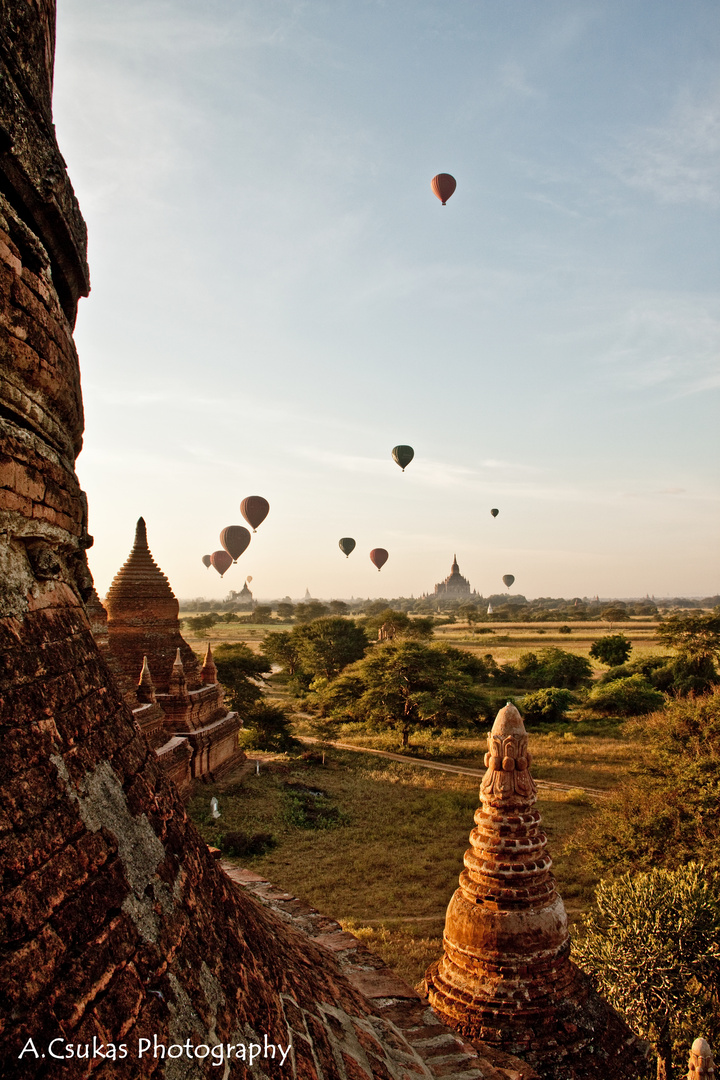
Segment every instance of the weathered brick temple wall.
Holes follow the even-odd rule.
[[[72,334],[78,298],[88,293],[84,227],[54,136],[51,113],[54,0],[0,0],[0,438],[0,676],[1,708],[0,1074],[5,1078],[184,1078],[244,1076],[397,1080],[446,1076],[479,1080],[518,1080],[514,1067],[490,1068],[457,1037],[433,1022],[425,1039],[417,1024],[385,1013],[386,999],[366,995],[344,973],[331,946],[302,934],[283,914],[264,908],[213,861],[125,702],[93,638],[83,600],[90,598],[86,504],[73,470],[83,430],[79,372]],[[219,1046],[262,1047],[251,1069],[235,1052],[218,1067]],[[142,1039],[181,1049],[172,1060],[137,1049]],[[449,1053],[437,1056],[438,1037]],[[279,1053],[293,1044],[283,1063]]]

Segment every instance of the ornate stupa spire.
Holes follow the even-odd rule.
[[[197,658],[180,634],[179,605],[166,576],[155,562],[149,549],[145,522],[142,517],[137,520],[134,545],[127,560],[115,576],[105,599],[108,616],[107,626],[111,650],[126,676],[134,683],[145,656],[152,671],[157,691],[165,693],[176,652],[180,647],[186,676],[192,689],[199,684]]]
[[[187,681],[181,656],[181,649],[178,647],[169,680],[168,693],[177,697],[183,697],[187,696]]]
[[[143,656],[143,664],[136,692],[137,699],[142,704],[150,704],[156,702],[155,688],[153,683],[149,666],[147,656]]]
[[[214,684],[218,682],[217,673],[217,669],[213,659],[211,647],[210,643],[208,643],[203,665],[200,674],[201,682],[205,685]]]
[[[565,908],[556,888],[540,814],[536,808],[537,789],[530,773],[531,756],[522,717],[510,702],[498,714],[490,732],[478,807],[458,887],[447,908],[443,957],[428,969],[425,979],[430,1003],[444,1021],[470,1039],[479,1039],[522,1057],[547,1076],[562,1062],[562,1077],[605,1080],[628,1076],[628,1065],[645,1054],[623,1022],[592,989],[589,980],[569,959],[570,945]]]
[[[697,1038],[692,1045],[688,1067],[687,1080],[715,1080],[716,1072],[711,1048],[704,1038]]]

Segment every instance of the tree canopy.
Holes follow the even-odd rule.
[[[222,644],[217,646],[214,653],[214,659],[218,673],[218,679],[228,692],[227,704],[230,708],[243,714],[262,697],[262,684],[271,670],[271,663],[267,656],[255,653],[246,644]]]
[[[592,645],[589,651],[589,655],[610,667],[624,664],[629,658],[632,648],[632,643],[623,633],[612,635],[606,635],[597,639]]]
[[[386,726],[401,732],[403,747],[407,747],[411,732],[422,727],[451,727],[475,723],[487,711],[487,702],[475,683],[479,660],[460,650],[425,644],[417,641],[401,640],[375,646],[365,658],[347,667],[341,676],[324,688],[319,696],[324,711],[338,719],[366,721],[380,727]]]
[[[674,870],[659,869],[600,882],[596,894],[596,911],[583,919],[584,935],[574,941],[574,959],[598,981],[602,993],[614,1007],[624,1014],[631,1027],[654,1045],[658,1056],[657,1078],[668,1080],[672,1077],[673,1044],[682,1048],[684,1059],[677,1057],[677,1065],[687,1064],[687,1031],[703,1031],[711,1040],[718,1031],[717,1003],[720,984],[720,878],[707,872],[701,864],[692,863]]]

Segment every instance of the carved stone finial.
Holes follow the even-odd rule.
[[[215,684],[218,680],[217,675],[217,669],[213,659],[210,643],[208,643],[203,665],[200,675],[201,681],[203,685]]]
[[[136,693],[138,700],[141,704],[148,704],[156,702],[155,688],[153,683],[149,666],[147,656],[143,656],[143,665]]]
[[[715,1080],[715,1071],[712,1051],[707,1041],[700,1036],[694,1042],[691,1049],[688,1069],[687,1080]]]
[[[169,681],[168,693],[172,695],[183,696],[187,696],[187,682],[182,661],[180,648],[178,646]]]
[[[521,715],[513,704],[509,703],[498,713],[488,738],[488,751],[485,755],[484,761],[487,771],[483,778],[480,791],[481,799],[486,799],[493,807],[512,802],[519,806],[524,802],[529,810],[536,800],[537,789],[529,771],[532,758],[528,750],[528,738]]]

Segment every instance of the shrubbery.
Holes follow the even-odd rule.
[[[609,666],[617,666],[625,663],[629,658],[632,648],[632,643],[623,633],[613,635],[609,635],[596,639],[589,651],[590,656]]]
[[[519,703],[527,722],[554,722],[563,720],[573,701],[573,695],[570,690],[559,688],[551,687],[538,690],[526,695]]]
[[[515,664],[504,664],[500,670],[506,684],[532,689],[553,687],[571,689],[576,689],[590,682],[592,671],[591,665],[586,658],[556,647],[547,647],[534,652],[528,652],[521,655]]]
[[[620,678],[594,688],[588,696],[588,704],[594,711],[607,715],[613,715],[625,717],[644,715],[663,708],[666,699],[662,693],[651,686],[641,674],[636,674],[629,677]]]
[[[244,714],[243,745],[248,748],[283,752],[298,746],[297,740],[291,734],[290,719],[283,709],[266,702],[258,702]]]
[[[218,843],[222,852],[227,855],[237,857],[256,855],[263,855],[277,846],[277,840],[269,833],[256,833],[251,835],[242,831],[232,831],[222,835],[219,839]]]

